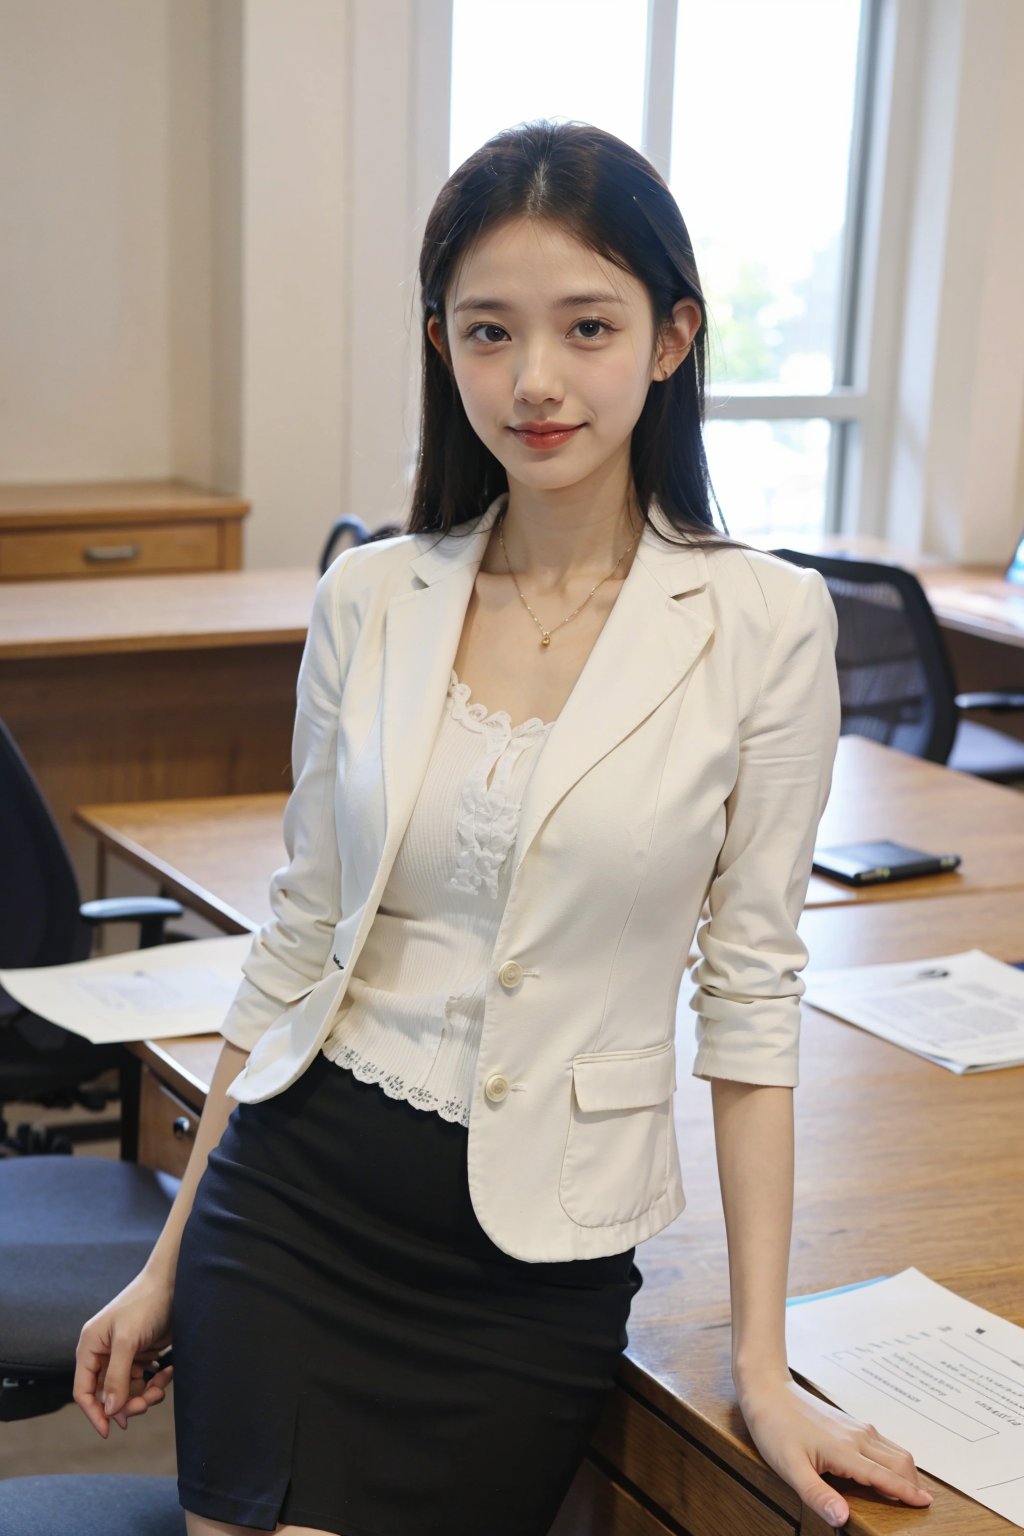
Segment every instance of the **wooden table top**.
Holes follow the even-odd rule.
[[[806,907],[859,905],[963,894],[1006,887],[1024,888],[1024,795],[899,753],[852,735],[840,739],[829,804],[818,832],[821,845],[871,838],[889,838],[937,852],[958,851],[964,860],[960,870],[936,876],[858,889],[812,875]],[[226,930],[239,933],[270,919],[269,879],[285,861],[282,827],[286,793],[79,806],[75,820],[134,866],[159,877],[167,891]]]
[[[4,586],[0,613],[0,660],[289,644],[301,645],[305,640],[318,577],[314,568],[217,571],[183,574],[104,577],[81,581],[25,581]]]
[[[282,821],[287,795],[283,793],[173,800],[76,807],[75,820],[133,866],[159,879],[164,890],[229,933],[252,931],[272,916],[269,900],[269,878],[286,860]]]
[[[1005,581],[998,570],[948,567],[927,574],[922,578],[930,603],[944,627],[1024,649],[1024,587]],[[1024,684],[1024,660],[1021,661],[1021,680]]]
[[[158,521],[214,516],[219,519],[241,519],[251,506],[245,499],[174,479],[75,482],[0,483],[0,531],[32,529],[44,521],[48,527],[95,523],[99,519],[108,523]]]
[[[1022,1068],[959,1077],[804,1004],[800,1089],[796,1091],[797,1166],[789,1293],[796,1296],[915,1267],[968,1299],[1024,1326],[1024,1117],[1020,1113]],[[730,1371],[727,1253],[715,1156],[709,1085],[692,1077],[693,1014],[681,1006],[678,1024],[680,1064],[675,1116],[688,1207],[677,1221],[636,1250],[644,1283],[633,1304],[620,1380],[723,1464],[792,1515],[798,1501],[756,1456],[734,1400]],[[804,912],[800,930],[819,967],[922,958],[977,946],[1008,962],[1024,958],[1024,917],[1015,892],[998,891]],[[937,1500],[927,1513],[889,1504],[849,1484],[842,1487],[851,1504],[850,1536],[918,1536],[924,1523],[932,1536],[1002,1536],[1007,1522],[932,1478],[924,1479]],[[220,1053],[220,1036],[153,1042],[139,1049],[183,1092],[204,1093]]]
[[[829,800],[815,840],[820,847],[860,840],[893,840],[934,853],[959,853],[963,861],[957,871],[858,889],[812,874],[805,905],[809,907],[866,902],[888,902],[1009,887],[1024,887],[1024,793],[901,753],[859,736],[840,737]]]

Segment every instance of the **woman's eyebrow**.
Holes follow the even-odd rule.
[[[559,309],[567,309],[596,304],[621,304],[625,302],[613,294],[606,292],[593,292],[590,293],[570,295],[556,301],[552,308]],[[496,312],[507,313],[514,310],[515,306],[498,299],[483,297],[470,297],[463,300],[455,306],[454,313],[475,309],[484,309]]]

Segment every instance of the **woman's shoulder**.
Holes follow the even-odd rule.
[[[708,553],[707,567],[710,583],[718,599],[746,605],[755,599],[763,605],[766,615],[771,615],[780,604],[787,607],[801,585],[813,584],[823,580],[817,572],[811,572],[767,550],[748,545],[728,545],[716,546],[709,544],[704,546]]]
[[[430,535],[412,533],[400,533],[348,548],[337,555],[320,579],[320,585],[327,590],[335,601],[342,599],[364,602],[374,591],[389,590],[395,579],[400,579],[410,565],[430,544]]]
[[[835,630],[835,615],[827,583],[817,570],[800,566],[766,550],[750,547],[721,546],[713,550],[707,561],[709,587],[717,624],[735,633],[740,640],[758,646],[769,645],[789,614],[804,628]]]

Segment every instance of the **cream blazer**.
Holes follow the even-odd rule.
[[[673,1119],[676,1012],[688,955],[706,901],[711,915],[697,934],[695,1075],[795,1086],[802,968],[810,957],[796,930],[808,884],[816,829],[828,796],[839,728],[835,609],[822,576],[758,551],[671,547],[646,527],[612,609],[532,772],[521,809],[509,894],[494,948],[468,1134],[468,1181],[480,1225],[503,1251],[526,1261],[570,1260],[622,1252],[666,1226],[685,1206]],[[379,903],[429,761],[468,604],[500,497],[474,522],[448,534],[401,535],[344,551],[320,580],[299,676],[291,794],[283,819],[288,862],[271,880],[272,918],[255,936],[221,1032],[251,1054],[228,1092],[247,1105],[277,1095],[294,1083],[322,1047]]]

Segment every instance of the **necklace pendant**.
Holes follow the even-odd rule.
[[[544,632],[542,636],[541,643],[542,647],[547,647],[550,643],[550,635],[548,632]]]

